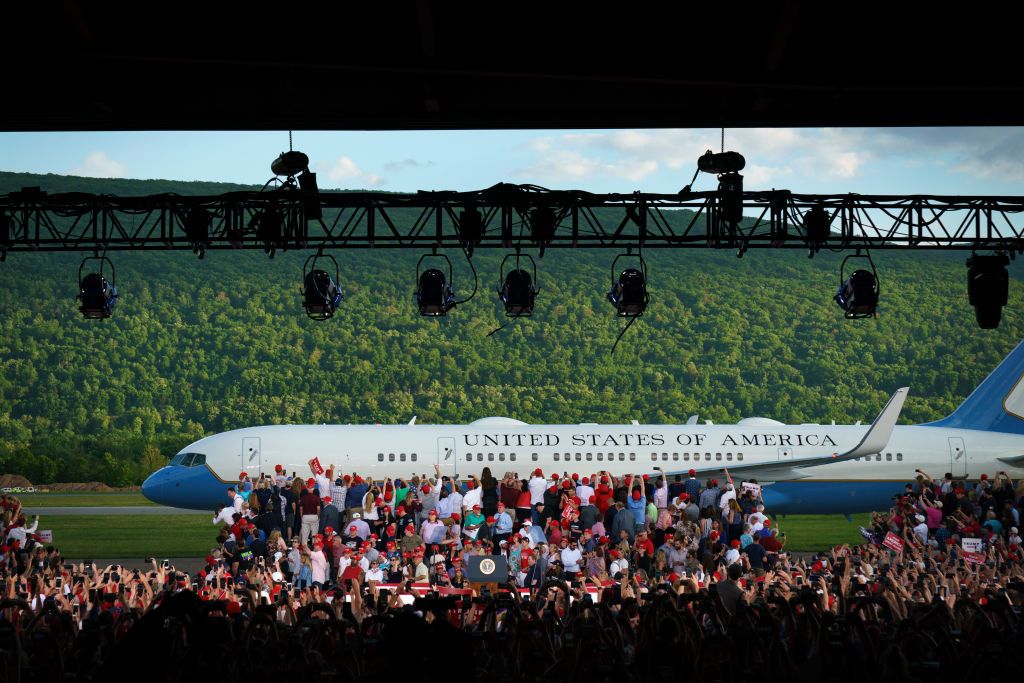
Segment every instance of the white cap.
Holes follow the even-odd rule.
[[[918,522],[922,522],[922,523],[926,521],[926,519],[923,515],[917,514],[915,517]]]
[[[1010,529],[1010,533],[1015,534],[1019,533],[1018,532],[1018,528],[1016,527],[1011,527]]]
[[[532,521],[528,519],[523,521],[523,526],[532,526]]]
[[[361,518],[361,514],[358,512],[354,512],[352,516],[353,519],[359,519]]]

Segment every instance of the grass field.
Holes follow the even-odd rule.
[[[124,516],[112,515],[50,516],[41,521],[40,528],[53,530],[55,544],[66,556],[76,558],[183,557],[205,555],[214,544],[215,532],[208,515],[200,513],[196,515],[166,515]],[[847,522],[843,516],[807,515],[780,517],[775,524],[788,536],[787,550],[800,551],[826,550],[831,546],[845,543],[856,544],[863,542],[857,526],[868,524],[869,514],[855,515],[852,522]]]
[[[25,507],[65,507],[108,506],[113,507],[151,505],[156,505],[147,499],[140,493],[102,493],[83,492],[79,493],[50,493],[16,494]]]
[[[204,556],[215,545],[216,529],[211,523],[209,515],[200,513],[196,515],[148,515],[142,516],[118,515],[48,516],[41,520],[39,528],[53,530],[54,545],[60,549],[66,557],[82,559],[107,558]]]

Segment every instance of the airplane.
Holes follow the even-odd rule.
[[[726,467],[737,483],[754,479],[761,484],[765,508],[773,514],[847,514],[887,509],[919,468],[937,478],[951,472],[955,479],[973,479],[1003,471],[1016,480],[1024,474],[1024,342],[1020,343],[951,415],[932,423],[895,426],[909,389],[897,390],[871,425],[786,425],[770,418],[750,417],[733,424],[698,424],[695,415],[683,425],[601,425],[594,423],[551,425],[533,425],[508,417],[486,417],[464,425],[428,425],[411,422],[403,425],[273,425],[244,428],[212,435],[188,445],[165,466],[147,477],[141,493],[156,503],[182,508],[212,510],[227,502],[227,488],[238,484],[241,470],[256,480],[262,472],[271,475],[279,463],[289,475],[310,477],[308,462],[315,456],[323,466],[382,482],[385,477],[434,476],[434,464],[443,475],[459,480],[488,467],[498,477],[508,470],[528,479],[537,468],[548,474],[574,472],[586,477],[604,470],[615,476],[651,474],[686,475],[693,468],[701,479],[721,478]]]

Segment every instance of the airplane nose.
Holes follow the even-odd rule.
[[[167,505],[167,489],[170,482],[168,474],[164,468],[150,475],[143,483],[141,489],[142,494],[148,499],[158,504]]]

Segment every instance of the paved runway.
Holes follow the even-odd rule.
[[[196,510],[159,506],[84,506],[80,507],[26,507],[25,512],[30,516],[37,514],[43,516],[47,515],[60,516],[93,515],[153,515],[190,514],[207,515],[212,519],[213,515],[212,511],[206,513]]]

